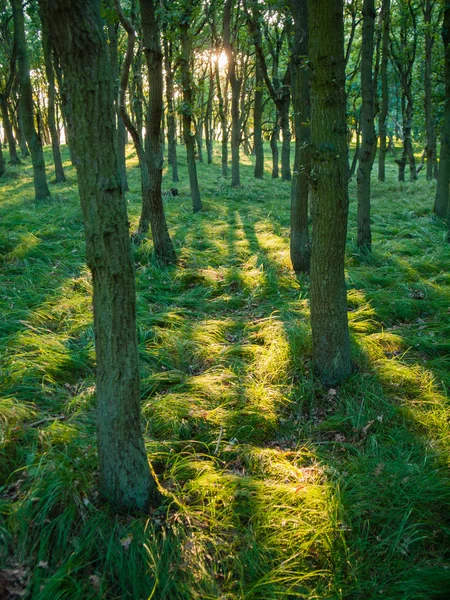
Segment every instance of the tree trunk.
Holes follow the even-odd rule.
[[[215,71],[218,102],[218,108],[221,126],[221,158],[222,176],[228,176],[228,140],[227,117],[224,100],[221,87],[218,57],[215,64]]]
[[[5,172],[5,163],[2,149],[2,145],[0,141],[0,178]]]
[[[390,14],[390,0],[383,0],[382,7],[382,42],[380,79],[381,77],[381,108],[379,116],[379,132],[380,144],[378,162],[378,180],[385,182],[385,167],[387,148],[387,137],[386,122],[389,105],[388,72],[389,40]]]
[[[174,85],[171,55],[172,57],[172,43],[165,39],[164,40],[165,77],[166,85],[167,121],[168,137],[168,161],[171,167],[172,177],[172,181],[175,183],[179,181],[177,155],[176,126],[176,120],[174,104]]]
[[[344,55],[343,0],[308,0],[309,32],[309,52],[311,87],[311,112],[312,170],[311,203],[313,224],[311,266],[311,321],[313,344],[313,359],[315,370],[325,384],[333,384],[343,380],[351,374],[351,366],[344,265],[348,210],[348,163]]]
[[[442,31],[442,35],[445,52],[444,70],[445,74],[445,94],[444,117],[441,138],[440,159],[435,201],[434,208],[434,212],[440,217],[444,218],[448,217],[449,197],[450,167],[450,2],[446,2],[445,7]]]
[[[425,149],[427,168],[427,180],[433,179],[433,171],[435,159],[436,145],[436,140],[433,116],[432,91],[432,50],[434,41],[432,27],[432,15],[434,4],[429,0],[425,0],[425,5],[422,5],[423,9],[425,32],[425,61],[424,84],[424,103],[426,131],[426,149]]]
[[[115,83],[115,90],[114,101],[116,109],[117,119],[117,142],[120,180],[124,191],[129,190],[127,179],[125,149],[125,126],[119,114],[118,103],[119,69],[118,47],[117,28],[117,24],[113,22],[108,22],[107,27],[109,42],[109,49],[110,59],[113,75],[113,80]],[[111,0],[107,1],[112,4]]]
[[[192,75],[190,70],[191,56],[191,42],[189,28],[189,23],[184,20],[181,25],[182,58],[181,63],[181,69],[183,93],[183,132],[187,155],[187,162],[193,208],[194,213],[203,209],[198,182],[195,158],[195,136],[192,130],[193,98],[192,97]]]
[[[263,101],[263,77],[261,67],[258,59],[256,59],[256,70],[255,81],[254,104],[253,118],[254,122],[254,147],[255,157],[254,178],[263,179],[264,169],[264,150],[262,134]]]
[[[142,200],[142,210],[138,230],[138,236],[143,236],[147,231],[150,223],[155,253],[159,260],[166,263],[172,263],[176,261],[176,256],[167,226],[162,198],[162,180],[163,160],[160,136],[163,111],[163,79],[162,66],[163,58],[160,43],[160,33],[155,12],[154,0],[140,0],[141,15],[144,45],[144,50],[148,73],[149,86],[147,111],[146,115],[145,158],[147,173],[144,179],[145,191]]]
[[[48,121],[50,132],[53,159],[55,170],[55,182],[63,182],[66,180],[62,163],[59,139],[59,133],[57,127],[55,115],[55,86],[54,73],[52,61],[52,45],[49,31],[44,21],[42,24],[42,41],[46,75],[48,87],[47,86],[48,102],[47,110],[48,116]]]
[[[9,115],[7,99],[6,100],[5,94],[0,94],[0,107],[4,131],[8,142],[9,154],[9,164],[13,165],[20,164],[21,161],[17,152],[17,148]]]
[[[282,179],[285,181],[291,181],[290,154],[291,137],[290,126],[289,112],[290,104],[290,88],[288,87],[283,95],[282,99],[280,102],[280,125],[283,137],[282,144],[282,158],[281,162],[282,168]]]
[[[114,105],[114,85],[100,11],[100,0],[40,0],[42,13],[54,35],[54,42],[71,95],[74,120],[74,143],[80,195],[85,225],[87,262],[92,273],[94,300],[94,323],[97,363],[97,385],[96,390],[98,410],[97,433],[101,492],[114,504],[125,509],[147,509],[157,498],[156,486],[150,472],[140,424],[139,374],[135,306],[135,282],[125,200],[119,175],[116,147],[116,113]]]
[[[276,111],[276,119],[272,131],[270,139],[270,145],[272,156],[272,178],[279,178],[279,156],[278,143],[280,128],[279,122],[280,116],[277,108]]]
[[[310,102],[308,64],[308,20],[307,5],[304,0],[289,0],[294,21],[295,41],[291,61],[292,85],[292,100],[294,112],[295,136],[295,147],[294,170],[291,192],[291,205],[290,218],[291,222],[290,249],[290,256],[294,270],[297,274],[309,272],[310,262],[310,245],[308,227],[308,204],[310,168],[311,167]]]
[[[224,50],[227,56],[227,61],[228,77],[231,88],[231,109],[232,137],[231,143],[232,165],[231,183],[232,187],[240,187],[240,158],[239,154],[241,131],[241,127],[239,106],[242,80],[236,76],[236,62],[234,49],[231,37],[231,15],[233,4],[233,0],[225,0],[223,22],[223,36]]]
[[[207,152],[207,163],[212,165],[213,159],[213,127],[212,123],[213,115],[214,86],[214,75],[212,63],[211,62],[209,67],[210,71],[209,76],[209,81],[208,94],[205,118],[205,140]]]
[[[34,123],[33,100],[33,96],[30,75],[30,70],[27,52],[24,23],[24,17],[22,5],[22,0],[11,0],[14,24],[14,34],[17,50],[19,72],[20,90],[20,116],[23,121],[24,132],[31,155],[33,170],[35,197],[36,200],[45,198],[50,196],[46,178],[44,155],[41,140],[36,131]]]
[[[357,175],[358,221],[357,243],[358,249],[371,251],[371,243],[370,207],[371,199],[371,173],[375,155],[376,143],[374,120],[374,93],[372,75],[374,44],[375,5],[374,0],[364,0],[363,11],[362,46],[361,69],[361,94],[362,98],[361,115],[361,146],[359,152],[359,164]]]

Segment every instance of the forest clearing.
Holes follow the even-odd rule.
[[[0,0],[0,600],[448,600],[450,596],[450,367],[450,1],[438,0],[57,0]]]

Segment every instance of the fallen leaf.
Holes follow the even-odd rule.
[[[120,540],[120,543],[122,547],[126,550],[128,550],[128,549],[131,544],[133,537],[133,536],[131,533],[129,534]]]

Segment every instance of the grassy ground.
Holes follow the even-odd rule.
[[[34,600],[153,599],[269,600],[278,598],[435,600],[450,598],[449,442],[450,282],[450,249],[444,242],[445,227],[431,215],[435,185],[423,181],[398,185],[395,166],[390,164],[386,184],[373,183],[373,257],[361,261],[355,251],[355,190],[352,182],[347,274],[355,373],[342,387],[326,390],[318,384],[310,370],[308,279],[294,277],[288,254],[289,183],[271,180],[268,168],[263,182],[253,180],[250,159],[242,158],[243,188],[233,191],[216,166],[198,165],[205,211],[192,216],[183,154],[179,196],[167,201],[167,215],[179,258],[177,268],[161,269],[152,262],[150,242],[135,250],[138,288],[138,319],[142,380],[142,407],[147,448],[165,497],[164,505],[147,516],[115,516],[96,493],[94,356],[89,277],[84,262],[84,242],[74,170],[66,163],[69,182],[52,186],[52,199],[34,203],[30,166],[9,169],[0,186],[0,598],[30,597]],[[139,215],[139,182],[135,156],[129,148],[130,191],[127,196],[133,227]]]

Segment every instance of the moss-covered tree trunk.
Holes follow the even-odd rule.
[[[371,250],[370,206],[371,202],[371,172],[375,156],[376,140],[374,117],[374,89],[372,76],[374,44],[375,6],[374,0],[364,0],[363,9],[362,44],[361,69],[361,94],[362,98],[361,115],[361,143],[359,151],[359,164],[357,174],[358,219],[357,228],[357,247],[362,250]]]
[[[181,30],[182,56],[181,65],[181,69],[183,93],[183,134],[187,155],[187,162],[193,208],[193,212],[195,213],[202,209],[202,204],[198,182],[197,172],[195,158],[195,136],[192,130],[193,98],[191,64],[191,40],[189,28],[189,22],[186,17],[180,26]]]
[[[138,356],[135,307],[135,280],[125,200],[120,180],[117,156],[117,130],[115,125],[114,86],[100,11],[100,0],[40,0],[42,15],[48,22],[71,96],[74,123],[73,142],[75,151],[80,197],[85,227],[87,263],[92,273],[95,341],[97,362],[96,389],[98,411],[97,432],[101,492],[114,504],[124,509],[147,509],[156,499],[156,486],[150,472],[141,429]]]
[[[309,272],[310,262],[310,246],[308,226],[308,210],[309,182],[311,161],[310,148],[311,137],[310,130],[310,102],[308,60],[308,17],[306,0],[290,0],[290,5],[293,17],[295,37],[291,60],[292,86],[292,100],[294,112],[295,136],[295,147],[294,172],[291,191],[290,231],[290,256],[294,270],[297,274]]]
[[[385,167],[387,148],[387,136],[386,121],[388,112],[389,104],[388,73],[389,45],[390,9],[390,0],[383,0],[382,5],[382,32],[381,63],[380,75],[381,83],[381,104],[379,116],[379,142],[380,146],[378,160],[378,181],[385,181]]]
[[[448,215],[449,201],[450,161],[450,2],[446,2],[445,7],[442,31],[442,35],[445,52],[445,61],[444,65],[445,75],[445,95],[444,118],[441,136],[440,159],[435,201],[434,208],[434,212],[439,216],[444,218]]]
[[[20,118],[22,119],[24,132],[32,160],[34,184],[35,196],[36,200],[45,198],[50,196],[46,178],[44,155],[41,140],[36,130],[34,120],[33,95],[30,74],[30,69],[27,51],[22,0],[11,0],[13,14],[14,28],[14,36],[17,52],[19,81],[20,85]]]
[[[254,127],[254,147],[255,157],[254,178],[263,179],[264,169],[264,150],[262,132],[263,104],[263,76],[261,66],[257,57],[256,59],[254,105],[253,115]]]
[[[311,190],[312,232],[311,277],[310,302],[314,369],[325,384],[332,384],[347,378],[351,371],[350,346],[348,324],[344,264],[348,211],[348,161],[344,57],[343,0],[308,0],[310,77],[311,81],[311,103],[312,181]]]
[[[42,41],[47,83],[48,105],[47,103],[48,124],[50,132],[53,159],[55,170],[55,182],[65,182],[65,177],[60,149],[59,134],[56,123],[55,106],[55,80],[53,67],[51,39],[49,30],[44,21],[42,24]]]

